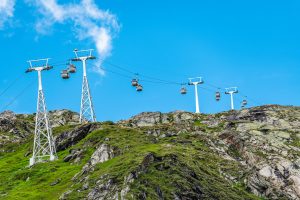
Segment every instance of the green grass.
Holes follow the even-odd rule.
[[[79,182],[80,177],[75,181],[70,181],[75,174],[81,171],[82,167],[86,164],[97,147],[104,143],[108,144],[115,149],[116,157],[105,162],[96,165],[94,170],[88,174],[90,188],[95,186],[100,177],[104,177],[102,181],[113,179],[119,192],[122,189],[124,180],[130,173],[138,170],[146,155],[150,153],[154,155],[157,159],[149,165],[145,171],[139,172],[138,179],[131,183],[130,187],[131,189],[127,197],[129,200],[131,195],[137,197],[142,191],[146,194],[148,199],[157,199],[157,188],[159,187],[166,199],[172,199],[174,194],[191,190],[192,187],[199,186],[204,194],[206,199],[258,199],[255,196],[247,192],[241,183],[245,174],[240,174],[242,167],[236,162],[225,160],[221,158],[210,150],[206,144],[204,136],[194,135],[190,135],[186,133],[175,136],[164,138],[158,140],[152,136],[148,136],[140,130],[128,128],[121,128],[111,123],[105,123],[100,130],[96,130],[75,145],[65,150],[58,153],[59,160],[53,162],[36,164],[33,168],[28,168],[29,156],[24,158],[24,154],[32,149],[32,138],[28,138],[28,141],[14,149],[15,152],[4,154],[0,159],[0,199],[57,199],[63,193],[70,189],[74,191],[69,195],[69,199],[81,199],[87,195],[90,190],[82,190],[82,186],[85,182]],[[85,153],[80,163],[76,163],[63,162],[63,158],[69,154],[69,149],[81,148]],[[74,126],[64,126],[53,129],[55,135],[74,128]],[[220,170],[225,173],[238,178],[236,184],[226,180],[220,172]],[[57,185],[51,186],[49,185],[58,179],[62,179]],[[76,191],[81,189],[81,193]],[[191,176],[194,173],[196,177]]]
[[[194,184],[199,185],[205,194],[209,194],[211,199],[259,199],[246,191],[244,186],[234,187],[231,182],[225,180],[219,172],[220,168],[225,173],[235,176],[239,179],[240,186],[243,177],[240,173],[241,167],[238,163],[230,161],[224,160],[212,153],[205,143],[201,136],[193,136],[186,134],[176,137],[164,138],[157,142],[153,143],[152,138],[130,129],[121,129],[112,127],[111,129],[103,129],[92,134],[85,139],[91,142],[96,140],[102,140],[107,137],[111,139],[107,142],[118,149],[123,149],[120,155],[106,162],[97,165],[95,169],[90,175],[89,184],[92,188],[100,177],[106,177],[101,181],[104,183],[109,179],[113,179],[119,191],[123,188],[124,177],[126,177],[132,172],[137,171],[144,158],[147,154],[151,153],[162,160],[151,164],[145,172],[141,172],[137,180],[131,184],[131,191],[126,197],[131,200],[131,195],[137,197],[142,191],[146,193],[148,199],[158,199],[156,189],[159,186],[166,199],[174,199],[173,193],[178,190],[178,186],[183,187],[183,190],[188,190],[192,187],[191,178],[183,169],[190,170],[197,174],[199,180],[194,180]],[[71,193],[70,199],[82,198],[86,196],[89,191],[81,191],[80,193],[76,192]],[[74,191],[79,190],[83,187],[81,182],[74,186]],[[173,163],[169,158],[173,156],[178,158],[177,163]],[[166,170],[156,170],[159,165],[163,165]]]
[[[300,148],[300,138],[296,136],[298,135],[295,134],[291,134],[292,142],[291,141],[290,145]]]
[[[0,160],[0,199],[56,199],[72,184],[71,179],[82,167],[88,160],[91,153],[86,153],[86,157],[78,164],[72,164],[63,162],[63,158],[68,154],[69,149],[59,152],[58,153],[59,160],[52,162],[44,163],[40,163],[31,168],[28,167],[29,163],[29,156],[24,158],[25,152],[31,151],[33,138],[29,138],[27,143],[25,143],[14,149],[15,152],[5,154]],[[62,179],[56,186],[50,186],[51,183],[58,179]],[[59,130],[64,131],[70,127],[60,127]],[[58,129],[56,129],[56,133],[58,134]]]

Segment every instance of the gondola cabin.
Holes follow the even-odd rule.
[[[138,85],[138,80],[136,79],[132,79],[131,84],[133,87],[137,87],[139,84]]]
[[[62,70],[61,73],[61,77],[64,79],[69,79],[70,78],[68,70]]]
[[[68,70],[69,73],[76,73],[76,66],[72,64],[70,64]]]
[[[183,86],[180,90],[180,93],[183,95],[187,94],[187,89],[184,87]]]
[[[216,101],[220,101],[221,96],[220,92],[216,92],[215,96],[216,100]]]
[[[136,87],[136,91],[139,92],[141,92],[143,89],[142,85],[137,85]]]
[[[248,104],[247,100],[244,99],[242,102],[242,106],[244,107]]]

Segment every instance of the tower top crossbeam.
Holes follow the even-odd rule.
[[[189,79],[189,83],[187,84],[191,85],[194,85],[203,84],[204,82],[202,77],[197,77],[193,78],[187,78]]]
[[[226,94],[230,95],[231,105],[231,110],[234,110],[234,102],[233,95],[237,93],[238,93],[238,91],[237,87],[228,87],[230,88],[225,88],[225,94]]]
[[[238,93],[238,91],[237,87],[228,87],[230,88],[225,88],[225,94],[229,94]]]
[[[74,52],[76,57],[70,60],[72,61],[76,61],[89,60],[96,59],[96,57],[92,55],[92,53],[94,50],[95,49],[79,50],[76,49],[72,52]]]
[[[53,68],[53,67],[48,65],[49,61],[50,58],[46,58],[42,59],[39,59],[26,61],[28,62],[30,66],[26,71],[26,73],[30,72],[37,71],[49,70]],[[41,63],[43,60],[45,64],[41,65],[35,65],[33,64],[36,63],[42,64]]]
[[[199,105],[198,92],[198,88],[197,90],[198,84],[203,84],[204,82],[202,78],[203,77],[196,77],[194,78],[188,78],[189,80],[188,85],[194,85],[195,89],[195,99],[196,113],[200,113]]]

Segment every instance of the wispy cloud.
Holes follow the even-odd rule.
[[[2,29],[7,21],[11,19],[14,15],[14,12],[15,0],[0,0],[0,29]]]
[[[109,11],[100,9],[95,3],[94,0],[82,0],[78,3],[60,4],[55,0],[27,0],[27,3],[36,7],[41,16],[36,23],[35,27],[37,32],[40,34],[48,34],[51,27],[56,24],[64,24],[71,25],[75,32],[75,37],[80,40],[91,40],[94,44],[96,48],[98,55],[99,59],[94,70],[99,73],[103,75],[105,73],[101,69],[101,61],[108,57],[110,55],[112,48],[112,39],[117,32],[119,31],[120,27],[116,16]]]

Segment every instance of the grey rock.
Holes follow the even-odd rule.
[[[79,115],[78,113],[67,110],[63,109],[65,110],[57,110],[51,111],[49,112],[49,116],[51,124],[52,127],[56,127],[65,125],[69,124],[70,125],[79,124]]]
[[[57,179],[53,182],[49,185],[51,186],[54,186],[61,182],[61,181],[60,177],[59,179]]]
[[[72,193],[73,191],[74,190],[69,190],[67,191],[60,196],[59,199],[60,200],[67,200],[68,199],[68,195]]]
[[[93,171],[95,165],[99,163],[103,163],[103,162],[107,161],[115,156],[114,149],[108,145],[106,144],[101,144],[95,151],[92,155],[91,158],[87,164],[83,166],[81,174],[85,174],[91,171]],[[73,179],[75,179],[80,175],[78,174],[74,176]]]
[[[104,178],[100,178],[100,179],[96,184],[97,186],[88,193],[87,198],[89,200],[115,200],[113,199],[117,200],[118,198],[118,196],[116,194],[117,187],[116,184],[113,179],[108,179],[106,182]]]
[[[76,144],[94,130],[96,129],[97,125],[95,124],[86,124],[75,129],[75,130],[64,132],[61,134],[55,137],[55,143],[57,151],[59,151],[67,149],[67,148]]]

